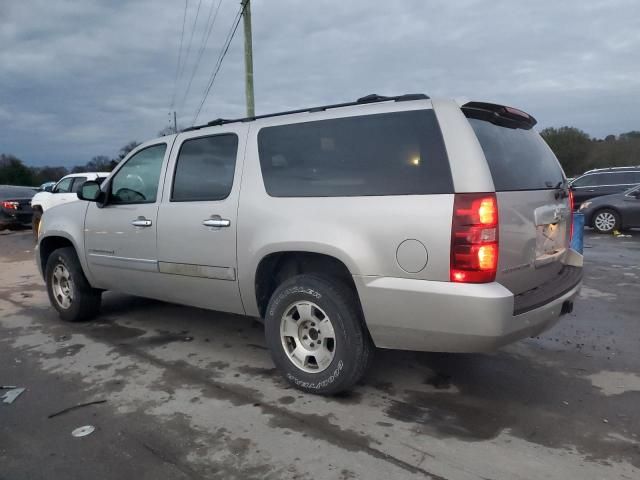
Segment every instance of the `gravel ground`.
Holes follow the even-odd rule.
[[[261,325],[251,319],[110,293],[104,295],[102,315],[94,322],[78,325],[62,324],[50,307],[33,260],[31,231],[0,232],[0,383],[28,388],[11,406],[0,403],[0,479],[87,479],[305,478],[568,479],[640,479],[640,231],[628,239],[586,234],[585,284],[574,312],[541,337],[522,341],[493,354],[448,355],[380,350],[368,378],[351,393],[334,399],[305,395],[289,387],[277,374],[266,350]],[[97,429],[88,437],[74,438],[70,431],[88,423]],[[107,400],[51,418],[51,414],[81,402]]]

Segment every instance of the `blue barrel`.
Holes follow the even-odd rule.
[[[583,253],[584,226],[585,220],[584,213],[574,212],[573,217],[573,236],[571,242],[571,248],[581,254]]]

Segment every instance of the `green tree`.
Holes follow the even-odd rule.
[[[557,156],[565,172],[569,176],[574,176],[580,174],[586,169],[588,162],[588,156],[591,150],[593,142],[587,133],[579,129],[567,126],[557,128],[552,127],[543,129],[540,133]]]
[[[0,154],[0,184],[30,186],[34,185],[34,176],[32,170],[23,164],[23,162],[15,156],[11,155]]]

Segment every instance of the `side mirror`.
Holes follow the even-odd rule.
[[[48,192],[52,192],[54,185],[52,184],[50,185],[46,185],[43,190],[43,191]]]
[[[79,199],[93,202],[99,202],[104,195],[100,188],[100,184],[98,182],[90,180],[83,183],[80,190],[76,193]]]

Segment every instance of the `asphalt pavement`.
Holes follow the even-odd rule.
[[[63,324],[50,306],[34,263],[31,231],[0,232],[0,384],[27,388],[11,405],[0,403],[0,480],[43,479],[354,479],[423,478],[452,479],[640,479],[640,230],[621,238],[587,233],[585,240],[585,283],[573,313],[539,338],[527,339],[491,354],[436,354],[380,350],[365,381],[349,394],[332,399],[303,394],[287,385],[276,372],[265,347],[261,325],[252,319],[111,293],[104,294],[102,314],[96,321],[83,324]],[[92,434],[77,439],[70,432],[84,424],[96,427]],[[50,417],[54,413],[82,403],[106,400]]]

